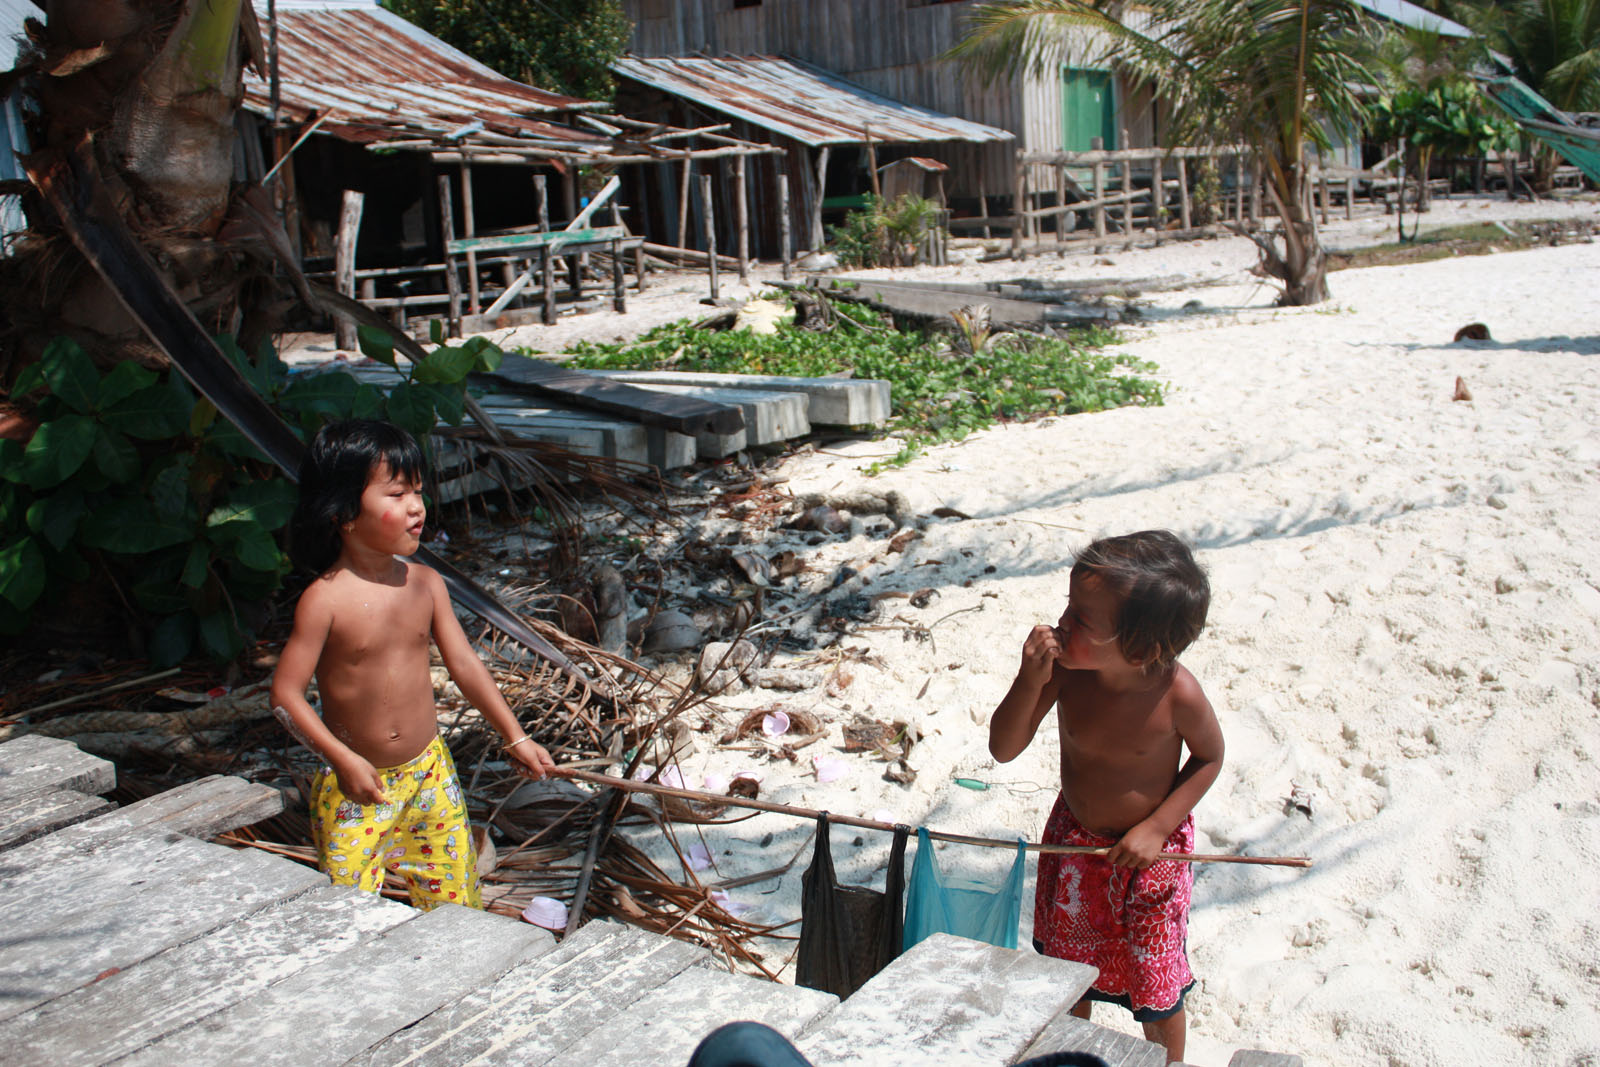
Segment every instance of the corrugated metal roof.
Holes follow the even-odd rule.
[[[1458,23],[1429,11],[1406,0],[1354,0],[1360,6],[1381,17],[1399,24],[1444,36],[1466,38],[1474,36],[1472,31]]]
[[[990,142],[1014,139],[1008,131],[887,98],[797,60],[772,56],[726,57],[622,57],[611,68],[620,75],[810,146],[863,143],[867,126],[874,141],[893,143],[941,142],[945,141]]]
[[[604,145],[607,139],[546,120],[552,117],[598,105],[517,83],[501,75],[390,12],[370,3],[347,0],[278,0],[277,23],[281,115],[302,122],[313,113],[327,116],[320,130],[343,139],[364,143],[440,136],[480,121],[485,132],[566,145]],[[263,116],[271,114],[268,78],[246,71],[244,108]],[[264,41],[269,33],[265,3],[255,0]]]

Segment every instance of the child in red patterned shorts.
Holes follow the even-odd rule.
[[[1069,603],[1057,626],[1036,625],[1024,644],[1019,674],[992,717],[989,749],[998,762],[1011,761],[1027,747],[1052,705],[1056,708],[1060,736],[1062,789],[1046,825],[1045,842],[1108,848],[1108,856],[1044,854],[1039,864],[1034,921],[1035,946],[1045,954],[1095,966],[1099,977],[1072,1013],[1088,1020],[1092,999],[1129,1007],[1149,1038],[1164,1045],[1169,1061],[1182,1060],[1186,1033],[1184,999],[1193,981],[1184,950],[1192,876],[1188,863],[1158,860],[1163,852],[1189,853],[1194,843],[1192,808],[1218,777],[1225,749],[1219,722],[1195,678],[1175,660],[1203,629],[1209,603],[1209,583],[1186,545],[1168,531],[1146,531],[1096,541],[1080,554],[1071,569]]]

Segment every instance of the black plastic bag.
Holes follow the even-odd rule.
[[[884,892],[837,883],[832,862],[827,812],[818,816],[813,861],[802,877],[802,923],[796,965],[796,984],[847,997],[900,954],[903,932],[904,866],[909,827],[896,826]]]

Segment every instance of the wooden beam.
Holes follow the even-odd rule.
[[[506,391],[549,397],[574,405],[619,415],[647,426],[654,426],[689,435],[704,433],[729,434],[745,427],[743,409],[690,396],[676,395],[641,388],[508,352],[499,368],[492,374],[474,374],[473,380],[497,386]]]
[[[340,293],[353,298],[355,294],[355,257],[364,197],[362,192],[346,189],[343,193],[342,205],[335,245],[335,286]],[[337,348],[347,351],[356,351],[358,342],[355,323],[342,316],[337,316],[335,326]]]

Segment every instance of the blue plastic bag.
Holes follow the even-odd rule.
[[[1019,837],[1015,860],[1006,878],[999,886],[969,880],[943,877],[937,870],[927,829],[919,827],[917,851],[908,887],[904,921],[903,949],[907,950],[933,933],[943,932],[1008,948],[1016,949],[1026,867],[1025,842]]]

